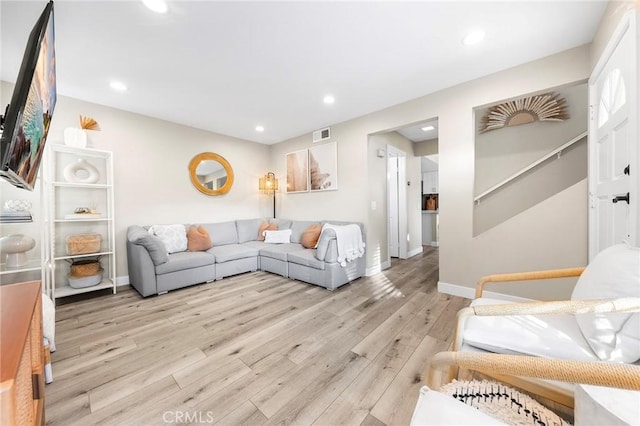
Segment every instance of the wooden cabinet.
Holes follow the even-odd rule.
[[[44,424],[44,357],[42,328],[41,281],[29,282],[0,286],[0,413],[0,425],[37,425]]]

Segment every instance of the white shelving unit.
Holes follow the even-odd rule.
[[[113,183],[113,154],[107,151],[85,148],[78,148],[57,144],[52,144],[47,147],[46,180],[45,188],[46,200],[46,228],[48,232],[46,239],[48,243],[46,283],[54,299],[105,289],[110,289],[116,293],[114,204]],[[72,288],[68,283],[71,260],[99,258],[103,271],[102,282],[93,286],[82,288]],[[88,254],[72,255],[68,254],[66,248],[66,239],[69,235],[94,233],[101,234],[101,246],[98,252]],[[75,181],[69,181],[64,172],[66,168],[81,159],[97,169],[99,177],[96,183],[86,183],[86,173],[81,170],[73,174]],[[102,216],[73,219],[65,217],[74,213],[75,208],[84,207],[97,210]]]

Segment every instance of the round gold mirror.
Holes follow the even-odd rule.
[[[231,166],[227,160],[221,156],[214,153],[207,152],[196,155],[189,164],[189,171],[192,184],[201,192],[208,195],[219,195],[226,194],[230,190],[233,183],[234,175]]]

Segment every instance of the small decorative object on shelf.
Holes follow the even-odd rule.
[[[95,208],[91,209],[87,207],[79,207],[74,209],[74,213],[65,215],[65,219],[92,219],[101,218],[102,214],[98,212]]]
[[[99,131],[101,130],[96,120],[90,117],[80,115],[80,128],[69,127],[64,130],[64,139],[65,145],[78,148],[85,148],[87,144],[87,135],[85,130],[90,130]]]
[[[28,236],[21,234],[14,234],[0,238],[0,251],[2,254],[6,254],[6,267],[13,268],[22,267],[28,263],[26,252],[34,248],[35,246],[35,240]]]
[[[20,211],[21,212],[9,211],[2,211],[0,214],[0,222],[5,223],[19,223],[32,222],[33,220],[32,216],[30,212],[26,212]]]
[[[83,158],[78,158],[76,161],[66,166],[63,172],[64,177],[68,182],[75,183],[83,183],[92,184],[97,182],[100,178],[100,174],[97,168]]]
[[[7,200],[4,205],[4,210],[14,212],[29,212],[32,206],[31,202],[27,200]]]

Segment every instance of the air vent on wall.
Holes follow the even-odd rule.
[[[330,127],[326,127],[328,128],[321,129],[313,132],[313,143],[324,141],[330,139]]]

